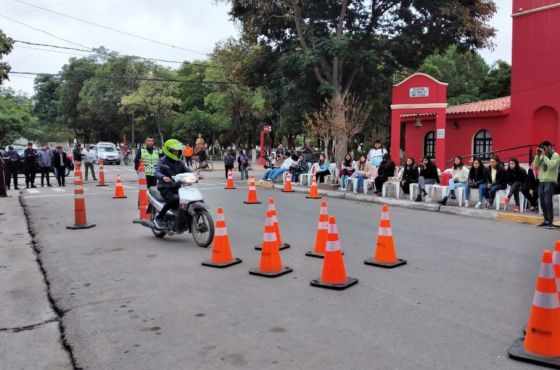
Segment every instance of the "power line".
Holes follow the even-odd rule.
[[[209,84],[217,84],[238,85],[238,83],[230,81],[205,81],[187,80],[167,78],[157,78],[133,77],[111,76],[106,76],[95,75],[87,77],[89,78],[93,78],[115,80],[145,81],[164,82],[190,83]],[[10,71],[9,74],[20,75],[36,75],[57,76],[61,76],[61,73],[46,73],[32,72],[14,71]]]
[[[27,46],[19,46],[18,49],[24,49],[41,51],[53,53],[68,55],[73,56],[85,56],[82,54],[75,53],[56,50],[52,50],[39,48]]]
[[[75,1],[76,0],[68,0],[60,2],[51,5],[47,7],[50,8],[55,7],[63,4]],[[36,12],[40,11],[37,9],[35,10],[31,10],[23,12],[16,14],[16,16],[20,16]]]
[[[87,24],[100,28],[108,30],[146,41],[162,45],[181,50],[206,56],[207,53],[201,52],[175,45],[153,39],[121,30],[108,26],[92,22],[84,19],[69,15],[42,7],[20,0],[12,0],[14,1],[57,15],[78,21]]]

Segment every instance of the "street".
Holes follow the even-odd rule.
[[[86,182],[85,193],[88,222],[97,224],[89,230],[67,230],[65,226],[73,224],[73,187],[23,190],[23,202],[54,303],[60,312],[65,342],[71,349],[77,367],[89,369],[281,369],[528,369],[534,367],[507,358],[506,350],[520,334],[528,318],[542,249],[552,249],[558,234],[531,226],[392,207],[390,211],[398,256],[409,263],[392,271],[364,265],[363,260],[373,255],[381,206],[327,197],[329,213],[336,216],[348,276],[359,278],[359,284],[343,292],[311,288],[309,281],[321,275],[322,260],[303,255],[313,248],[320,201],[306,199],[303,194],[258,188],[260,205],[243,205],[248,187],[236,179],[237,190],[225,191],[222,171],[207,172],[199,184],[214,217],[217,206],[224,209],[233,255],[242,259],[244,263],[222,270],[200,266],[210,256],[212,250],[197,247],[189,234],[156,239],[148,228],[131,223],[138,216],[136,175],[131,167],[106,166],[106,180],[111,186],[103,188]],[[262,241],[267,201],[271,195],[275,199],[283,240],[293,246],[281,252],[283,263],[295,271],[273,280],[249,275],[248,270],[258,266],[260,255],[253,247]],[[121,171],[127,199],[112,199],[117,171]]]

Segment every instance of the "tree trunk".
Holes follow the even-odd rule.
[[[160,118],[159,114],[156,114],[156,123],[160,140],[162,146],[163,148],[164,141],[162,131],[161,132]]]

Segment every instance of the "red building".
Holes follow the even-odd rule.
[[[511,96],[453,106],[447,106],[446,93],[447,85],[427,75],[416,73],[393,87],[392,102],[391,153],[401,153],[401,157],[411,156],[417,160],[426,155],[435,157],[438,168],[445,168],[454,155],[485,156],[490,152],[502,150],[504,160],[515,155],[522,161],[528,162],[529,146],[537,144],[544,140],[550,140],[553,144],[560,145],[560,130],[558,116],[560,109],[560,0],[513,0],[513,34]]]

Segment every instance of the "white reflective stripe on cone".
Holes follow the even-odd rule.
[[[546,293],[535,291],[535,293],[533,301],[533,305],[537,307],[549,309],[555,309],[560,308],[559,299],[558,293]]]
[[[328,222],[326,222],[322,221],[324,222],[319,222],[318,225],[318,229],[322,229],[320,230],[327,229],[328,231],[328,224],[329,226]]]
[[[556,277],[553,265],[549,263],[542,263],[540,268],[539,277],[544,278],[551,279]]]
[[[337,234],[338,236],[338,231],[337,226],[338,225],[329,223],[328,228],[328,233],[331,234]]]
[[[145,179],[146,177],[145,172],[139,172],[138,175],[140,179]]]
[[[75,199],[84,199],[84,194],[75,194]]]
[[[224,221],[224,217],[223,213],[218,213],[217,216],[217,221]]]
[[[560,265],[560,252],[556,251],[554,251],[553,254],[553,264],[558,265]]]
[[[266,226],[273,226],[274,224],[274,222],[271,217],[267,217],[265,223]]]
[[[75,190],[83,190],[83,185],[75,184]]]
[[[227,234],[227,228],[225,227],[215,228],[215,236],[226,236]]]
[[[388,220],[390,219],[389,214],[388,212],[382,212],[381,219],[382,220]]]
[[[321,206],[320,215],[323,215],[328,214],[327,209],[322,207]]]
[[[326,251],[333,252],[340,250],[341,250],[340,241],[338,240],[334,241],[327,241],[326,244]]]
[[[276,240],[276,234],[274,233],[264,233],[263,238],[263,242],[275,242]]]
[[[391,228],[380,227],[379,230],[378,235],[383,236],[393,236]]]
[[[277,216],[273,216],[271,217],[273,222],[276,223],[278,223],[278,219]]]
[[[556,287],[558,291],[560,291],[559,286],[560,288],[560,277],[557,277],[556,280]]]

